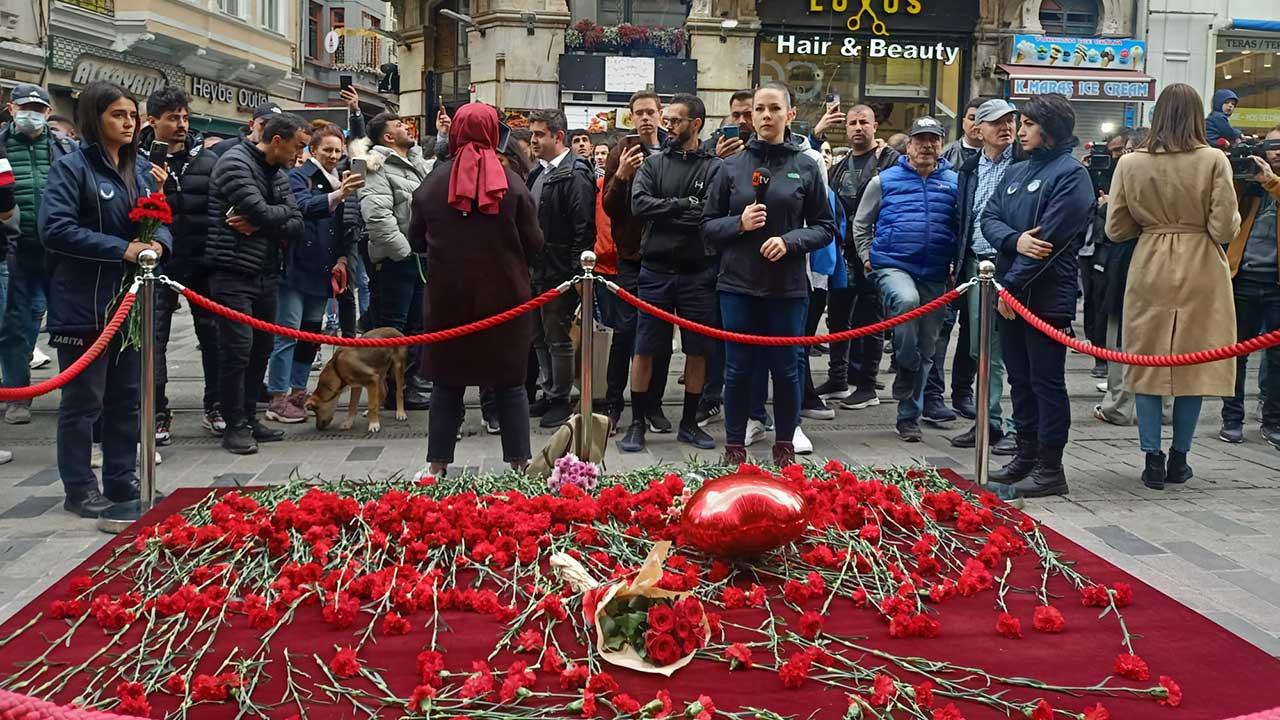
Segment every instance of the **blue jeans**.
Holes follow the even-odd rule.
[[[2,330],[8,296],[9,278],[9,264],[4,258],[0,258],[0,328]]]
[[[775,437],[784,441],[790,441],[799,422],[801,391],[801,365],[794,347],[771,347],[725,342],[724,412],[726,427],[726,445],[744,445],[749,410],[762,399],[760,395],[761,370],[772,374],[774,391]],[[802,334],[807,310],[808,298],[768,298],[721,292],[719,296],[724,328],[729,331],[766,336],[795,336]]]
[[[311,362],[296,362],[293,354],[298,341],[282,336],[276,336],[268,367],[268,391],[273,394],[286,393],[291,389],[306,389],[308,385]],[[326,307],[329,301],[328,297],[307,295],[292,287],[286,282],[281,282],[277,290],[276,324],[295,329],[301,328],[307,325],[316,326],[322,321]]]
[[[933,362],[933,356],[940,328],[945,318],[945,311],[938,311],[895,327],[893,331],[894,354],[899,367],[916,373],[911,397],[898,404],[897,421],[919,421],[922,411],[924,390]],[[879,289],[886,317],[895,317],[915,309],[934,300],[945,292],[945,282],[915,279],[905,271],[894,268],[886,268],[873,271],[873,277]]]
[[[1163,411],[1163,400],[1162,396],[1138,394],[1135,401],[1139,428],[1140,448],[1147,453],[1159,453],[1161,449],[1161,426]],[[1173,407],[1173,449],[1185,453],[1189,451],[1202,406],[1202,396],[1183,396],[1174,398]]]
[[[30,360],[37,341],[41,317],[46,312],[45,278],[43,273],[19,266],[16,262],[11,265],[8,287],[8,301],[3,320],[0,324],[0,374],[3,378],[3,387],[24,387],[30,385]],[[21,401],[26,405],[30,401]]]

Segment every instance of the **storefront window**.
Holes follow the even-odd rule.
[[[939,42],[935,38],[917,43],[909,38],[898,39],[891,54],[886,46],[879,45],[873,50],[869,40],[858,39],[860,50],[852,57],[843,54],[844,36],[833,36],[826,52],[792,41],[796,36],[785,33],[763,35],[760,47],[759,82],[782,81],[791,88],[795,97],[798,125],[811,128],[823,114],[828,94],[839,95],[843,110],[862,102],[876,109],[880,125],[879,135],[884,138],[907,129],[916,118],[932,114],[954,135],[956,108],[963,104],[962,50],[960,43]],[[841,128],[827,134],[829,139],[838,140],[844,138]],[[935,60],[938,45],[943,45],[942,60]]]
[[[1216,58],[1215,90],[1231,90],[1239,96],[1239,102],[1230,119],[1231,125],[1248,134],[1262,134],[1280,124],[1280,38],[1272,40],[1262,40],[1252,37],[1250,44],[1261,49],[1233,51],[1223,49],[1230,39],[1219,37],[1219,48]]]
[[[600,25],[615,25],[625,23],[653,27],[678,27],[684,25],[690,5],[682,0],[570,0],[569,5],[573,19],[589,19]]]

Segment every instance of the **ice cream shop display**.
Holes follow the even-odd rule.
[[[1014,49],[1011,61],[1013,65],[1102,69],[1143,70],[1146,51],[1146,41],[1123,38],[1081,38],[1017,35],[1014,39]]]

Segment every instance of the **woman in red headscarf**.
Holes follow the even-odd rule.
[[[493,107],[473,102],[458,109],[449,131],[450,159],[438,165],[414,194],[409,239],[414,251],[426,254],[427,273],[423,323],[427,332],[451,328],[491,317],[531,299],[529,265],[544,243],[532,198],[519,176],[501,164],[496,153],[499,135],[499,119]],[[496,391],[504,459],[515,469],[524,469],[531,457],[527,392],[525,386],[529,349],[533,338],[533,315],[527,314],[492,329],[453,340],[426,346],[426,377],[434,383],[428,430],[427,472],[440,477],[453,461],[457,432],[464,415],[463,393],[468,386],[493,387]]]

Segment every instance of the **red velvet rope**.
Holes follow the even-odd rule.
[[[123,296],[113,316],[97,339],[82,356],[77,359],[71,366],[54,376],[35,385],[18,388],[0,388],[0,401],[27,400],[51,392],[64,386],[94,362],[109,344],[127,317],[136,300],[136,294],[132,290]]]
[[[1280,329],[1234,345],[1208,350],[1172,355],[1142,355],[1122,352],[1101,348],[1069,336],[1033,314],[1010,293],[1002,288],[999,293],[1012,310],[1032,326],[1055,341],[1079,352],[1111,362],[1127,365],[1150,367],[1170,367],[1203,364],[1225,360],[1245,355],[1280,344]]]
[[[129,717],[113,713],[96,711],[56,705],[52,703],[8,691],[0,690],[0,720],[131,720]]]
[[[435,343],[454,339],[489,329],[543,306],[560,295],[560,289],[554,288],[516,307],[494,316],[462,326],[424,334],[387,338],[348,338],[311,333],[266,322],[227,307],[183,287],[180,292],[190,301],[214,313],[250,326],[258,330],[310,343],[357,347],[393,347]]]
[[[677,316],[642,300],[620,287],[610,284],[608,288],[624,301],[642,311],[687,330],[718,339],[743,344],[766,346],[800,346],[849,340],[876,334],[940,309],[961,296],[968,286],[951,290],[934,300],[902,315],[871,325],[828,335],[792,337],[750,335],[722,330],[694,322]]]

